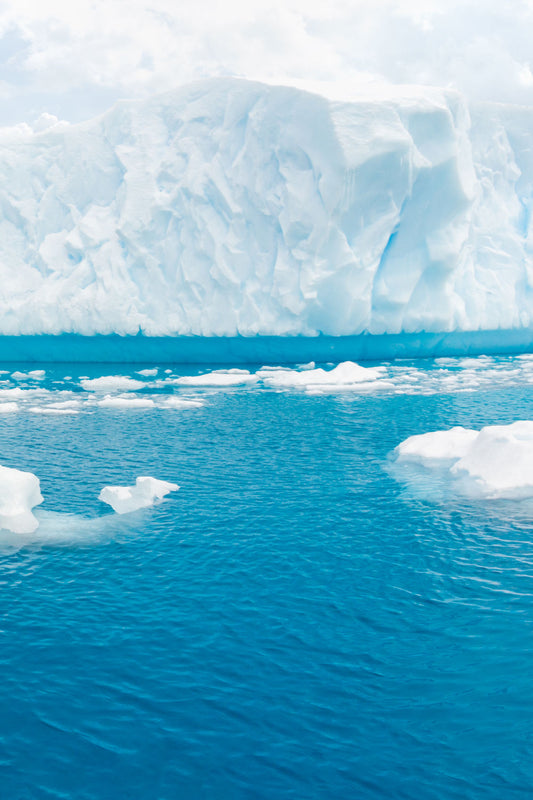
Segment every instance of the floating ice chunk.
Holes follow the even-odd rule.
[[[40,491],[39,479],[32,473],[6,467],[0,465],[0,528],[22,534],[33,532],[38,526],[38,522],[32,512],[32,508],[44,501]]]
[[[138,390],[145,387],[146,383],[138,380],[123,376],[103,376],[95,379],[84,378],[80,379],[81,386],[87,391],[100,392]]]
[[[153,377],[157,375],[158,373],[158,368],[153,368],[151,369],[146,369],[138,370],[136,373],[145,377]]]
[[[103,399],[97,401],[97,405],[102,408],[121,409],[137,409],[154,408],[156,403],[150,398],[139,398],[117,397],[112,397],[108,395]]]
[[[145,507],[149,507],[169,493],[180,489],[177,484],[158,480],[151,477],[137,477],[135,486],[108,486],[103,488],[98,496],[100,500],[110,505],[117,514],[124,514]]]
[[[290,388],[315,389],[319,387],[338,388],[354,387],[381,378],[385,370],[380,367],[366,368],[350,361],[346,361],[339,364],[331,370],[325,370],[321,368],[300,371],[292,370],[262,370],[257,374],[263,380],[264,384],[273,388]]]
[[[8,400],[16,398],[22,400],[29,398],[41,397],[49,393],[44,389],[25,389],[18,387],[5,389],[0,389],[0,398]]]
[[[459,428],[414,436],[401,443],[394,451],[397,466],[417,465],[427,474],[432,473],[447,481],[455,492],[464,496],[489,499],[518,499],[533,498],[533,421],[519,421],[509,425],[487,426],[478,431]]]
[[[171,409],[178,409],[199,408],[205,405],[203,401],[199,399],[188,399],[175,396],[172,395],[164,401],[163,407]]]
[[[45,370],[33,370],[26,373],[18,371],[13,372],[11,375],[12,379],[17,380],[17,381],[31,379],[40,380],[44,379],[46,374]]]
[[[520,421],[506,426],[492,426],[483,428],[473,442],[470,448],[451,468],[451,475],[461,480],[463,491],[468,494],[491,498],[512,498],[519,499],[533,496],[533,421]]]
[[[467,429],[459,426],[445,431],[438,431],[409,437],[398,446],[395,451],[399,461],[409,461],[424,464],[430,464],[434,461],[450,460],[455,461],[465,455],[478,435],[478,431]]]
[[[39,414],[56,415],[75,415],[79,413],[79,411],[73,408],[58,408],[51,406],[33,406],[28,409],[31,413]]]
[[[178,378],[173,382],[179,385],[200,386],[236,386],[256,383],[258,380],[258,376],[251,374],[248,370],[232,369],[230,370],[216,370],[212,372],[194,376],[185,376]]]
[[[12,413],[18,411],[19,407],[17,403],[13,402],[5,402],[0,404],[0,414],[8,413]]]

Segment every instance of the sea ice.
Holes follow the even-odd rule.
[[[172,395],[164,400],[163,407],[171,409],[178,409],[199,408],[205,405],[204,401],[199,399],[193,399],[183,398],[173,395]]]
[[[38,414],[53,415],[63,416],[61,415],[76,415],[80,412],[74,408],[60,408],[49,406],[32,406],[28,409],[30,413]]]
[[[133,391],[141,389],[145,387],[146,383],[138,380],[123,376],[102,376],[102,377],[90,379],[88,378],[80,379],[81,387],[87,391],[106,393],[110,391]]]
[[[435,474],[448,482],[456,493],[469,497],[491,499],[524,499],[533,497],[533,421],[518,421],[509,425],[487,426],[478,431],[457,427],[447,431],[439,431],[410,437],[399,445],[394,452],[396,468],[415,465],[427,474]]]
[[[192,386],[221,387],[237,386],[256,383],[258,379],[257,375],[253,375],[247,370],[232,369],[228,370],[216,370],[212,372],[194,376],[184,376],[171,381],[178,385]]]
[[[139,398],[117,397],[108,396],[103,399],[97,401],[97,405],[102,408],[119,409],[131,410],[132,409],[138,409],[155,408],[155,402],[150,398]]]
[[[12,413],[18,411],[19,407],[17,403],[13,402],[0,402],[0,414],[8,413]]]
[[[135,486],[108,486],[103,488],[98,496],[100,500],[110,505],[116,513],[122,514],[153,505],[156,501],[160,500],[169,493],[180,489],[177,484],[158,480],[151,477],[137,477]]]
[[[430,466],[437,461],[453,461],[454,463],[468,452],[473,442],[478,437],[478,432],[458,426],[449,430],[432,432],[412,436],[405,440],[396,448],[395,452],[399,461],[417,463]]]
[[[20,381],[29,379],[40,380],[44,379],[46,374],[45,370],[33,370],[26,373],[18,371],[16,371],[11,374],[11,378],[17,381]]]
[[[38,526],[38,522],[32,512],[32,508],[44,501],[40,491],[39,479],[32,473],[6,467],[0,465],[0,528],[22,534],[33,532]]]
[[[325,388],[329,390],[341,388],[359,387],[364,383],[371,382],[383,377],[384,368],[380,367],[365,368],[351,361],[347,361],[339,364],[331,370],[325,370],[321,368],[313,369],[306,369],[302,371],[292,370],[272,370],[264,369],[256,373],[266,386],[274,388],[301,388],[307,390],[312,390]]]

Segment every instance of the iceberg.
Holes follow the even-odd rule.
[[[159,480],[146,476],[137,478],[134,486],[107,486],[102,489],[99,495],[101,501],[111,506],[116,513],[121,514],[128,513],[142,508],[151,506],[171,492],[177,491],[180,487],[176,484]]]
[[[456,91],[424,87],[391,87],[374,98],[352,94],[343,102],[299,89],[228,78],[201,81],[142,101],[122,101],[98,118],[78,125],[58,125],[34,132],[28,126],[2,130],[0,141],[0,274],[2,293],[0,335],[104,335],[199,338],[330,337],[492,332],[495,348],[502,339],[495,330],[524,331],[533,326],[533,109],[491,104],[471,105]],[[315,353],[302,351],[294,360],[317,360]]]
[[[0,529],[9,531],[19,534],[28,534],[36,530],[39,524],[32,512],[33,508],[44,501],[40,491],[40,481],[33,473],[11,468],[0,466]]]
[[[433,474],[449,482],[454,492],[465,497],[484,499],[508,499],[521,500],[533,498],[533,421],[518,421],[509,425],[486,426],[479,431],[458,427],[445,431],[439,431],[413,436],[398,445],[393,454],[396,470],[416,466],[427,476]]]

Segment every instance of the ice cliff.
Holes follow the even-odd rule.
[[[78,125],[57,124],[37,132],[24,125],[0,131],[0,334],[78,332],[165,335],[334,335],[511,328],[533,326],[533,109],[487,105],[469,108],[458,93],[435,89],[398,90],[339,102],[294,88],[276,87],[234,79],[203,81],[145,101],[122,101],[98,119]]]

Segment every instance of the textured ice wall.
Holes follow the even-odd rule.
[[[98,119],[76,126],[60,124],[38,133],[24,126],[0,132],[0,333],[145,333],[155,335],[351,334],[490,329],[529,326],[533,308],[532,278],[533,110],[485,106],[469,111],[457,93],[422,88],[401,94],[339,103],[300,90],[231,79],[218,79],[197,83],[147,101],[122,102]]]

